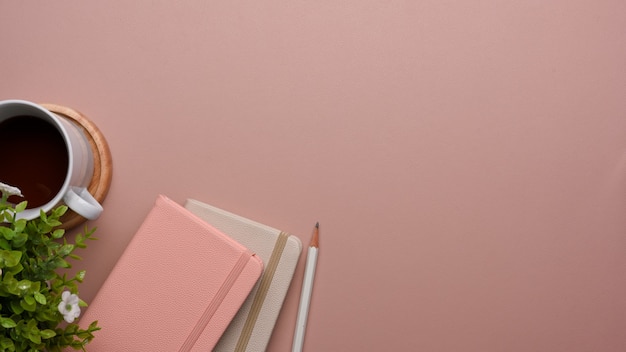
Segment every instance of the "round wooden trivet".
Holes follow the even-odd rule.
[[[56,114],[66,118],[76,123],[76,125],[80,126],[88,140],[92,150],[94,165],[94,170],[91,182],[87,188],[93,197],[102,204],[109,190],[112,176],[112,160],[109,146],[101,132],[94,123],[81,113],[73,109],[67,107],[54,104],[39,104],[43,107]],[[60,220],[63,224],[61,227],[67,230],[75,227],[88,220],[69,209],[66,213]]]

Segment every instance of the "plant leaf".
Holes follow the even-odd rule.
[[[22,256],[22,252],[18,251],[0,250],[0,262],[4,264],[4,267],[11,267],[15,266],[19,263]]]
[[[11,339],[4,337],[0,340],[0,347],[1,347],[3,351],[15,351],[15,347],[14,343]]]
[[[13,247],[16,248],[22,247],[26,242],[28,240],[28,236],[26,233],[20,232],[16,234],[13,239]]]
[[[44,339],[48,339],[53,337],[56,336],[56,332],[50,329],[40,330],[40,336]]]
[[[77,272],[75,276],[75,279],[79,282],[83,282],[84,279],[86,274],[86,270],[82,270],[78,272]]]
[[[5,328],[13,328],[17,326],[17,324],[10,318],[4,317],[0,317],[0,325]]]
[[[27,201],[22,201],[16,205],[15,210],[17,212],[21,212],[25,210],[27,206]]]
[[[47,301],[46,296],[41,293],[37,291],[35,291],[33,295],[35,300],[40,304],[42,305],[46,305],[47,303]]]
[[[65,232],[65,230],[63,229],[55,229],[52,234],[52,238],[57,239],[58,239],[64,236]]]
[[[21,300],[20,299],[19,305],[25,310],[29,312],[33,312],[35,311],[37,306],[35,300],[30,296],[26,296],[25,299]],[[32,301],[32,303],[27,302],[26,298],[29,297]]]
[[[20,233],[23,232],[26,226],[27,222],[25,219],[20,219],[14,222],[14,230],[16,233]]]
[[[15,231],[7,227],[0,227],[0,235],[1,235],[7,240],[12,240],[15,235]]]

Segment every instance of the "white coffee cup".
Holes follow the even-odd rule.
[[[39,203],[17,214],[17,218],[32,219],[38,217],[41,209],[46,213],[60,204],[65,204],[76,213],[90,220],[97,219],[103,210],[102,206],[89,192],[87,188],[93,176],[94,166],[92,150],[85,134],[75,123],[64,117],[55,114],[37,104],[23,100],[5,100],[0,102],[0,182],[20,188],[24,196],[24,200],[31,202],[24,188],[31,188],[44,195],[37,194]],[[45,178],[54,173],[54,187],[48,185],[44,182],[38,183],[38,177]],[[20,156],[6,157],[7,153]],[[45,172],[53,168],[55,172]],[[49,137],[51,145],[47,145]],[[29,141],[24,145],[23,140]]]

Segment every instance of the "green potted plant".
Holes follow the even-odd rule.
[[[86,248],[86,240],[93,240],[94,229],[85,229],[84,233],[77,234],[72,243],[66,238],[59,219],[67,210],[66,206],[60,205],[47,214],[42,211],[39,217],[31,220],[17,219],[16,215],[27,207],[26,201],[11,205],[7,200],[10,195],[21,195],[19,189],[0,182],[0,351],[62,351],[67,347],[85,351],[85,347],[94,337],[94,332],[100,329],[95,320],[86,328],[79,327],[75,322],[86,303],[78,298],[78,284],[82,282],[85,276],[84,270],[68,277],[65,271],[72,266],[66,259],[81,259],[73,252],[78,248]]]

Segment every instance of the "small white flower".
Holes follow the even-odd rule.
[[[0,182],[0,192],[8,196],[15,195],[22,197],[24,197],[23,196],[20,189],[16,187],[11,186],[7,184]]]
[[[78,318],[81,312],[79,305],[79,298],[76,294],[72,294],[68,291],[64,291],[62,294],[62,299],[58,306],[58,311],[63,315],[65,322],[71,323],[77,318]]]

